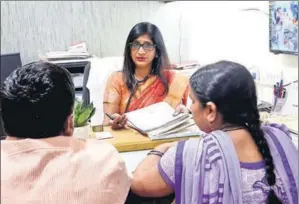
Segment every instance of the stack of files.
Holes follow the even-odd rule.
[[[136,130],[142,134],[147,135],[151,140],[155,140],[173,138],[184,137],[199,136],[203,134],[196,125],[192,117],[189,113],[182,113],[176,116],[173,116],[174,110],[168,103],[164,102],[160,102],[138,110],[126,113],[128,120],[128,126]]]
[[[45,56],[48,61],[65,60],[82,59],[86,59],[92,57],[92,55],[88,52],[79,52],[61,51],[57,51],[53,52],[49,52],[45,54],[47,55]]]
[[[199,66],[199,65],[198,61],[192,60],[188,60],[190,61],[184,61],[180,63],[174,64],[171,66],[171,69],[180,70],[187,69],[191,69],[198,68]]]

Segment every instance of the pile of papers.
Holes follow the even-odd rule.
[[[74,44],[69,47],[68,51],[55,51],[46,53],[45,58],[49,61],[63,60],[82,59],[86,59],[92,57],[91,52],[90,54],[87,50],[87,47],[85,42],[80,42],[75,44]]]
[[[126,113],[128,120],[128,125],[132,128],[138,131],[143,134],[147,135],[152,140],[164,139],[181,137],[194,136],[199,136],[203,134],[196,125],[192,117],[189,113],[182,113],[176,116],[173,116],[174,110],[168,103],[164,102],[160,102],[138,110]]]

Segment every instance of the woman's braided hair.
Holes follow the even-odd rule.
[[[272,187],[276,182],[276,177],[274,171],[274,165],[272,156],[267,142],[261,129],[260,117],[257,106],[257,100],[255,84],[250,72],[243,66],[237,63],[226,61],[219,61],[219,62],[205,66],[194,73],[190,79],[191,88],[198,99],[203,106],[208,102],[212,102],[216,104],[217,110],[222,115],[225,122],[247,128],[252,136],[255,143],[265,162],[265,175],[267,182],[271,189],[268,195],[268,203],[274,204],[275,203],[282,203],[275,194],[275,193]]]

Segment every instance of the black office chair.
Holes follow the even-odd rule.
[[[4,130],[2,118],[0,117],[0,140],[4,140],[6,138],[6,134]],[[0,115],[3,114],[1,112],[1,108],[0,111]],[[1,103],[0,105],[1,107]]]
[[[20,53],[9,53],[7,54],[1,54],[1,58],[0,60],[1,64],[0,71],[0,86],[2,87],[4,81],[10,74],[12,72],[19,67],[23,66],[22,65]],[[6,135],[4,131],[2,119],[0,117],[0,136],[1,140],[6,138],[5,134]],[[1,100],[0,102],[0,116],[1,114]]]
[[[87,89],[87,84],[89,76],[90,68],[91,68],[91,64],[89,61],[88,63],[85,67],[84,70],[83,85],[82,98],[84,107],[85,106],[89,104],[90,104],[90,92],[88,88]]]

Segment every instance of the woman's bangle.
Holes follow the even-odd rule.
[[[152,150],[146,155],[156,155],[161,157],[165,154],[163,152],[156,150]]]

